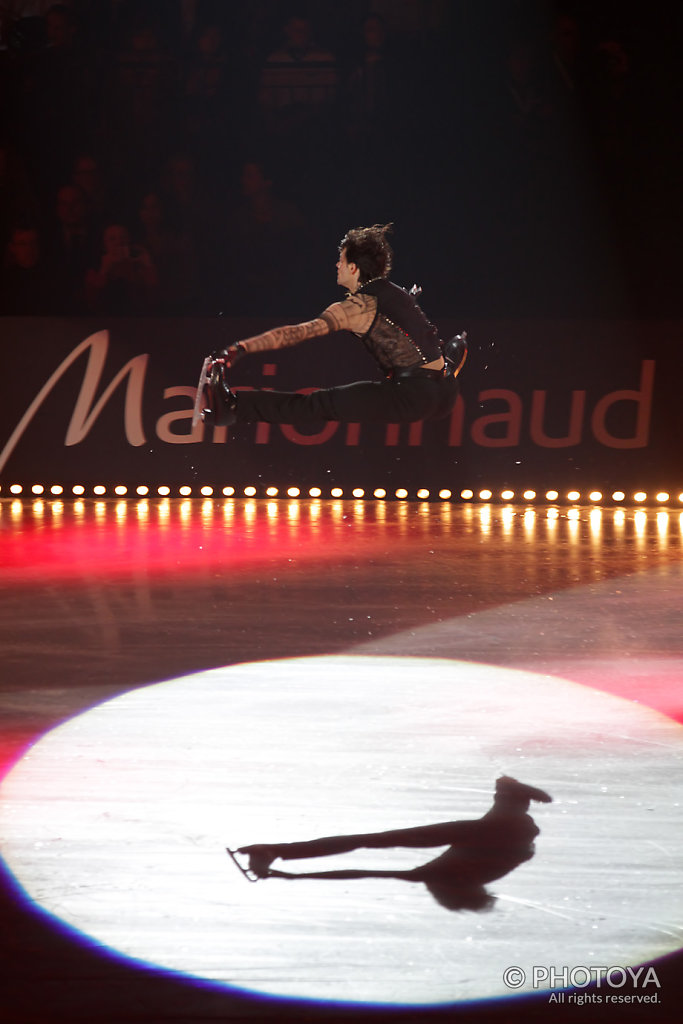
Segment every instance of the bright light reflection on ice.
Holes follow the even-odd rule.
[[[452,660],[337,656],[225,667],[138,689],[87,711],[44,736],[15,767],[0,789],[1,852],[30,897],[57,918],[119,954],[259,994],[362,1003],[432,1004],[529,992],[532,965],[547,965],[552,951],[553,966],[636,964],[680,946],[681,891],[673,873],[683,845],[679,801],[683,731],[680,725],[644,707],[553,677]],[[488,887],[497,902],[487,913],[448,912],[422,886],[394,879],[267,881],[249,885],[224,854],[225,847],[265,841],[282,842],[479,817],[488,809],[495,778],[504,773],[549,790],[555,802],[530,809],[541,830],[535,857]],[[412,867],[434,856],[433,851],[394,849],[287,863],[287,870]],[[504,986],[503,971],[514,963],[527,971],[528,981],[513,993]]]

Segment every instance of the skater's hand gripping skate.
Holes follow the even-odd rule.
[[[249,858],[248,870],[257,878],[266,878],[269,874],[271,862],[277,858],[277,851],[274,847],[264,844],[255,844],[250,846],[240,847],[236,852]]]
[[[270,863],[276,858],[277,854],[274,848],[261,844],[235,849],[226,848],[227,853],[235,865],[249,882],[253,882],[270,877]],[[249,858],[246,865],[239,859],[245,856]]]
[[[196,391],[192,420],[193,430],[201,420],[207,422],[207,418],[216,425],[228,425],[234,422],[234,396],[230,391],[224,373],[247,353],[243,345],[238,342],[224,349],[215,351],[204,359]]]
[[[242,358],[247,354],[245,347],[239,341],[225,348],[212,352],[210,358],[212,362],[221,362],[228,368],[232,367]]]

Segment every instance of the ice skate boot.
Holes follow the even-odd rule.
[[[221,361],[216,361],[211,363],[203,389],[200,417],[204,423],[216,426],[230,426],[236,422],[236,397],[227,384],[225,363]]]
[[[443,344],[443,355],[446,363],[445,374],[448,377],[457,377],[461,370],[466,360],[468,352],[467,335],[464,331],[462,333],[454,336]]]
[[[247,355],[242,343],[238,342],[221,350],[213,352],[204,359],[197,387],[192,420],[193,429],[201,420],[212,425],[228,426],[235,422],[236,397],[227,384],[226,371],[234,366],[237,361]]]
[[[544,791],[535,787],[522,783],[510,776],[501,776],[496,780],[495,794],[497,802],[500,798],[511,803],[528,805],[531,800],[546,803],[552,802],[552,797]]]

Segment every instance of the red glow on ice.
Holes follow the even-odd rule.
[[[10,511],[13,543],[0,546],[0,567],[7,582],[31,583],[44,578],[65,583],[95,576],[115,579],[142,573],[174,575],[226,566],[245,572],[270,562],[343,560],[366,554],[377,546],[377,529],[381,524],[377,509],[362,513],[373,520],[373,531],[353,529],[359,518],[352,513],[353,503],[254,502],[244,507],[229,500],[222,502],[191,500],[178,502],[104,502],[48,504],[37,514],[35,509],[17,502],[14,512]],[[395,532],[395,526],[386,526],[386,533]]]

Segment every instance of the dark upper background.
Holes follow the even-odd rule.
[[[308,3],[156,0],[75,0],[62,4],[4,0],[0,56],[0,232],[2,243],[0,314],[266,315],[309,318],[339,295],[334,282],[336,246],[347,226],[394,221],[395,281],[423,284],[425,309],[435,316],[667,317],[681,314],[681,12],[680,3],[598,0],[561,4],[540,0],[351,0]]]

